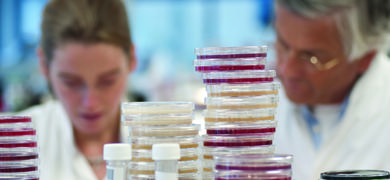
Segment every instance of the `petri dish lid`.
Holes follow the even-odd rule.
[[[194,103],[192,102],[126,102],[121,105],[122,114],[153,114],[174,113],[192,113],[192,112],[194,108]]]
[[[155,180],[155,178],[154,174],[142,174],[138,173],[140,174],[135,174],[131,173],[131,169],[130,172],[129,176],[131,180]]]
[[[39,180],[39,175],[35,175],[37,176],[30,176],[26,177],[22,176],[17,176],[15,177],[16,176],[9,177],[5,176],[7,177],[0,177],[0,180]]]
[[[13,123],[30,123],[31,121],[31,117],[27,116],[0,116],[0,124]]]
[[[266,46],[243,46],[241,47],[211,47],[199,48],[195,48],[195,54],[197,57],[197,59],[214,59],[219,58],[217,59],[237,58],[241,58],[262,57],[266,57],[267,55],[268,47]]]
[[[259,146],[263,146],[272,145],[273,138],[273,134],[257,134],[255,135],[204,135],[204,139],[203,144],[206,147],[244,147]]]
[[[273,70],[249,70],[245,71],[232,71],[214,72],[202,73],[203,82],[206,84],[213,84],[228,83],[232,84],[249,83],[262,83],[273,82],[275,77],[276,77],[276,72]]]
[[[280,83],[278,82],[271,82],[270,83],[266,83],[244,84],[207,84],[206,87],[207,95],[210,96],[247,96],[260,95],[273,94],[277,94],[279,89],[280,89]]]
[[[10,173],[15,174],[16,177],[19,174],[17,173],[33,172],[38,171],[38,166],[30,165],[9,165],[1,164],[0,167],[0,174],[3,173]]]
[[[129,177],[133,180],[154,180],[156,179],[154,173],[152,174],[134,174],[130,173]],[[190,180],[197,180],[202,179],[201,173],[182,173],[180,174],[179,175],[179,179]]]
[[[135,162],[131,161],[129,164],[129,166],[131,169],[132,170],[155,170],[155,163],[153,162]],[[187,169],[200,169],[201,163],[202,162],[198,160],[196,161],[178,161],[178,165],[177,163],[179,169],[179,173],[184,170]],[[197,172],[192,172],[194,173],[198,172],[196,171]]]
[[[225,109],[206,109],[203,111],[205,119],[206,118],[222,118],[220,119],[227,118],[247,118],[266,117],[273,116],[277,113],[276,112],[275,108],[261,108],[259,109],[239,109],[235,110]]]
[[[217,107],[222,109],[223,107],[227,107],[228,109],[232,109],[241,108],[239,109],[254,108],[250,106],[268,107],[266,106],[273,107],[275,106],[272,106],[277,104],[279,100],[278,95],[264,95],[260,96],[236,96],[216,97],[206,97],[205,100],[205,105],[206,103],[208,109],[210,109],[210,107]]]
[[[199,134],[200,128],[200,124],[186,124],[182,125],[178,125],[170,126],[171,125],[161,126],[156,125],[154,126],[129,126],[129,132],[130,136],[195,136]]]
[[[182,113],[178,114],[174,113],[170,113],[166,114],[122,114],[121,117],[122,125],[128,126],[139,125],[163,125],[182,124],[191,124],[193,119],[193,113]]]
[[[361,180],[378,179],[376,180],[383,179],[388,179],[390,178],[390,174],[388,171],[380,170],[343,170],[339,171],[330,171],[321,173],[321,179],[332,180]]]
[[[250,180],[254,179],[259,180],[291,180],[292,173],[293,172],[289,169],[286,170],[282,169],[281,170],[265,171],[256,171],[236,170],[228,171],[220,170],[216,170],[215,173],[215,180]]]
[[[35,136],[36,134],[36,130],[32,128],[0,128],[0,137],[3,136]]]
[[[261,70],[265,69],[266,62],[266,58],[262,57],[257,57],[256,58],[252,58],[230,59],[195,59],[193,63],[196,71],[201,72],[223,71],[228,71],[249,70]]]
[[[34,152],[1,152],[0,155],[0,162],[13,161],[18,161],[31,160],[38,159],[38,153]]]
[[[245,118],[239,119],[232,117],[234,118],[228,119],[214,119],[212,117],[210,122],[210,118],[207,118],[205,123],[206,129],[216,127],[235,126],[239,127],[242,126],[248,126],[248,127],[252,126],[257,127],[263,125],[264,122],[276,122],[277,124],[277,120],[275,120],[275,117],[271,118],[273,117],[267,118],[269,117],[259,118]],[[261,120],[256,120],[259,119]]]
[[[181,149],[194,148],[198,148],[201,141],[201,137],[198,135],[195,136],[174,136],[168,137],[163,136],[155,137],[145,137],[141,136],[137,137],[130,137],[129,139],[129,143],[132,144],[133,149],[152,149],[152,145],[158,143],[177,143],[179,144]]]
[[[35,140],[29,141],[7,141],[2,140],[1,142],[0,140],[0,148],[36,148],[37,146],[37,142]]]
[[[258,123],[252,124],[246,124],[248,123],[242,124],[231,124],[233,123],[225,124],[214,124],[206,123],[205,127],[206,129],[206,133],[209,135],[230,135],[251,134],[256,134],[271,133],[275,133],[276,129],[277,122],[275,121],[259,121]]]
[[[203,150],[204,159],[212,159],[212,155],[218,154],[219,155],[232,155],[251,154],[273,154],[275,151],[275,146],[273,145],[267,145],[263,146],[256,146],[243,148],[225,147],[205,147],[201,150]]]
[[[152,158],[152,150],[148,149],[134,149],[132,152],[132,157],[133,157],[132,161],[138,160],[140,159],[148,161],[153,161]],[[195,161],[200,152],[200,149],[198,148],[189,148],[185,149],[181,148],[180,150],[180,154],[181,158],[180,161],[184,161],[185,160],[190,158],[188,157],[196,157]]]
[[[217,154],[213,155],[215,164],[215,170],[234,170],[257,171],[262,171],[283,170],[290,170],[292,161],[292,155],[288,154],[252,154],[230,155],[222,155]]]

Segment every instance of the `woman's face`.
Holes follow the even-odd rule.
[[[78,130],[87,134],[91,134],[100,132],[106,128],[117,125],[120,109],[120,103],[126,91],[126,86],[127,76],[132,69],[132,65],[122,49],[117,46],[105,43],[87,44],[72,42],[59,47],[54,51],[54,55],[47,72],[48,79],[56,96],[62,103],[74,127]]]

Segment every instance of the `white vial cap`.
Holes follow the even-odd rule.
[[[103,155],[104,160],[131,160],[132,156],[132,154],[131,145],[127,143],[113,143],[111,144],[104,144]]]
[[[175,143],[166,143],[162,144],[153,144],[152,149],[152,159],[155,160],[176,160],[180,159],[180,148],[179,144]]]

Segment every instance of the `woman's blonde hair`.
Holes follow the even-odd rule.
[[[67,42],[77,42],[89,44],[92,43],[109,43],[122,48],[126,55],[130,56],[130,49],[132,45],[130,31],[129,22],[124,4],[121,0],[50,0],[43,11],[43,17],[41,27],[41,47],[48,65],[53,57],[53,53],[56,48]]]

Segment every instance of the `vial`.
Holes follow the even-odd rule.
[[[155,179],[158,180],[177,180],[178,178],[178,173],[177,162],[180,158],[180,148],[179,144],[171,143],[165,143],[163,144],[153,144],[152,149],[152,158],[155,162]]]
[[[127,180],[128,176],[128,173],[127,168],[130,161],[132,157],[131,152],[131,145],[126,143],[114,143],[112,144],[106,144],[104,145],[103,154],[104,159],[106,162],[106,179],[109,180]]]

